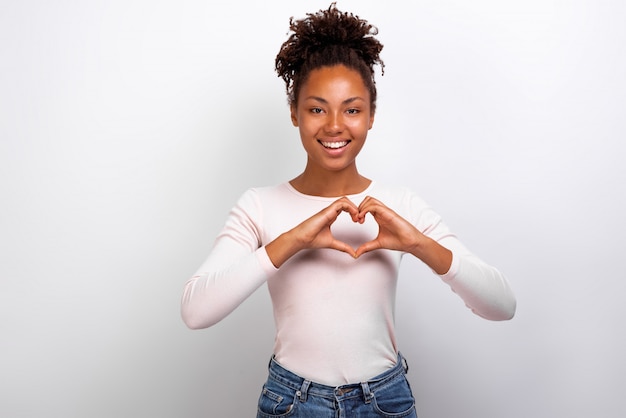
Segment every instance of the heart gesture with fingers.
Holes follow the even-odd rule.
[[[442,274],[448,271],[452,258],[451,252],[423,234],[409,222],[378,200],[368,196],[361,203],[358,207],[346,197],[340,198],[327,207],[306,220],[271,243],[266,248],[274,264],[277,268],[297,252],[306,249],[333,249],[345,252],[356,258],[368,252],[380,249],[396,250],[410,253],[417,257],[438,273]],[[378,233],[375,238],[362,244],[356,249],[335,237],[330,228],[342,212],[347,212],[355,223],[364,224],[367,213],[371,215],[378,225]]]
[[[339,199],[292,230],[298,238],[298,244],[294,248],[307,249],[318,249],[322,248],[333,249],[345,252],[356,258],[367,252],[379,249],[385,249],[412,252],[425,237],[411,224],[392,210],[377,200],[368,195],[358,207],[346,197]],[[347,212],[355,223],[363,224],[368,213],[372,215],[378,226],[378,235],[373,239],[360,245],[357,249],[352,248],[349,244],[336,238],[332,233],[331,226],[342,212]]]

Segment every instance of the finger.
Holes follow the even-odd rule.
[[[360,212],[364,210],[362,209],[367,206],[372,202],[376,200],[370,196],[366,196],[363,200],[359,205],[358,209]]]
[[[366,253],[375,250],[382,248],[380,244],[377,240],[373,240],[362,244],[355,252],[355,253],[354,257],[357,258]]]
[[[370,196],[366,196],[366,198],[359,204],[358,209],[358,218],[360,223],[363,223],[368,212],[374,214],[372,210],[374,206],[377,202],[378,201]]]
[[[349,213],[353,221],[357,222],[359,212],[358,207],[351,200],[346,197],[343,197],[332,203],[330,207],[333,207],[337,214],[337,217],[341,212],[345,212]]]
[[[384,204],[374,198],[368,197],[359,205],[359,219],[361,220],[361,224],[365,219],[366,216],[369,212],[374,218],[378,218],[379,214],[383,213],[385,211],[390,210]]]
[[[354,248],[347,244],[341,241],[337,240],[333,240],[329,246],[329,248],[333,249],[347,253],[354,258],[357,258]]]
[[[353,218],[358,212],[358,211],[352,202],[346,199],[346,200],[339,199],[320,211],[319,214],[325,218],[328,225],[334,222],[342,212],[348,212]]]
[[[361,203],[359,206],[359,210],[360,212],[367,211],[371,211],[373,207],[374,208],[379,208],[381,207],[386,208],[386,205],[385,205],[380,201],[370,196],[367,196]]]

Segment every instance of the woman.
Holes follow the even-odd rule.
[[[269,367],[269,376],[259,399],[258,417],[292,416],[297,417],[416,417],[415,402],[405,375],[406,363],[397,348],[394,326],[395,292],[400,261],[405,254],[417,257],[453,289],[476,314],[495,321],[513,318],[516,301],[502,273],[471,254],[424,201],[408,189],[378,183],[361,175],[355,162],[373,125],[376,105],[375,64],[383,65],[376,28],[353,14],[340,12],[333,3],[330,8],[289,23],[292,33],[276,56],[276,70],[286,83],[292,122],[298,129],[308,159],[302,174],[280,185],[247,190],[232,210],[206,261],[184,287],[181,316],[190,328],[207,328],[225,317],[262,284],[267,283],[271,295],[276,326],[275,346]]]

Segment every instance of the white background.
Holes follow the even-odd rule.
[[[298,175],[306,160],[295,129],[290,124],[282,82],[273,73],[274,58],[287,33],[289,17],[329,6],[323,1],[41,1],[1,2],[0,26],[0,415],[4,417],[253,417],[272,347],[273,325],[267,291],[263,287],[223,322],[208,330],[190,331],[180,321],[179,304],[183,283],[203,261],[230,207],[246,188],[278,183]],[[417,398],[419,418],[623,417],[626,371],[624,250],[626,103],[626,6],[620,1],[378,1],[342,1],[338,4],[379,26],[387,72],[378,78],[380,99],[376,122],[358,163],[366,177],[410,186],[432,204],[473,251],[506,273],[518,298],[518,314],[511,322],[495,323],[474,316],[448,288],[415,260],[404,260],[396,315],[401,348],[411,365],[409,377]]]

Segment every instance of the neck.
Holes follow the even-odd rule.
[[[338,197],[360,193],[370,186],[371,181],[358,173],[355,167],[337,172],[312,170],[308,165],[304,172],[289,182],[293,187],[300,192],[308,195],[326,197]]]

